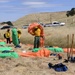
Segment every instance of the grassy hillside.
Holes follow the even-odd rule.
[[[52,21],[57,21],[64,22],[67,24],[64,26],[50,27],[44,27],[45,37],[45,45],[52,46],[67,47],[67,36],[69,33],[70,37],[70,48],[71,46],[72,38],[72,34],[74,34],[75,36],[75,16],[66,17],[66,12],[56,12],[54,13],[46,13],[32,14],[25,16],[21,18],[14,22],[14,25],[18,27],[22,27],[20,26],[25,25],[35,21],[37,22],[38,21],[45,23],[50,23]],[[21,29],[22,31],[21,42],[27,44],[33,44],[34,38],[33,36],[29,34],[27,29]],[[0,30],[0,35],[1,37],[0,38],[3,38],[3,33],[7,30]],[[74,39],[74,48],[75,46],[75,37]]]
[[[68,17],[66,15],[66,11],[62,11],[64,12],[53,12],[49,13],[51,12],[38,13],[30,14],[23,17],[14,22],[14,25],[16,25],[20,26],[28,24],[32,22],[36,22],[49,23],[53,21],[65,22],[65,23],[69,25],[73,23],[75,23],[75,16],[70,17],[72,16]]]

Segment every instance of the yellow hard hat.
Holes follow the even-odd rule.
[[[21,29],[18,29],[18,31],[21,31]]]
[[[37,26],[34,28],[39,28]]]

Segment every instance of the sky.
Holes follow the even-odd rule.
[[[52,12],[67,11],[72,9],[70,8],[75,8],[75,0],[0,0],[0,22],[11,21],[15,21],[24,16],[30,14],[34,13],[47,12]]]

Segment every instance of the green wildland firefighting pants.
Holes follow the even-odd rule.
[[[40,44],[40,36],[35,36],[34,39],[34,48],[39,48]]]

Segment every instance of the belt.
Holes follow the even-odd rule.
[[[37,37],[41,37],[39,36],[34,36]]]

